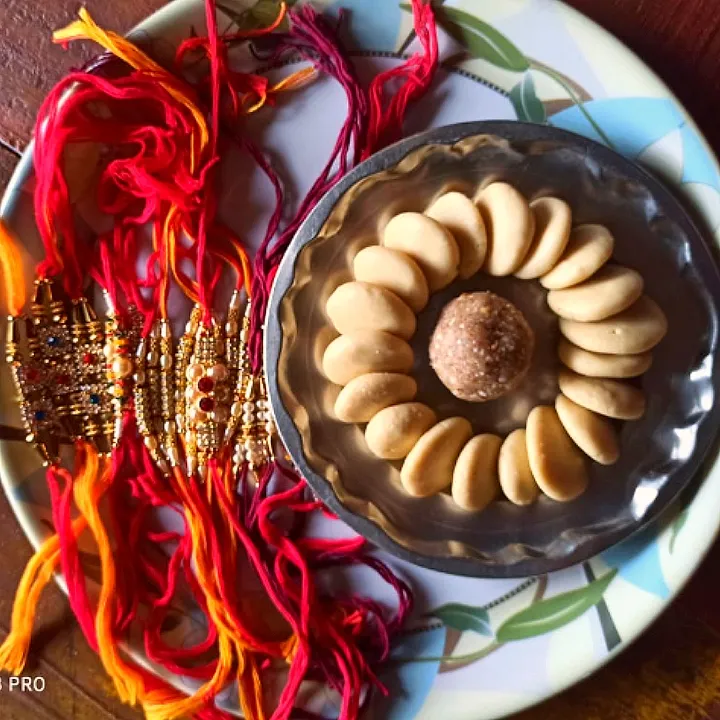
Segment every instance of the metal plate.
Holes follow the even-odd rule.
[[[589,558],[647,524],[684,488],[698,468],[717,431],[720,414],[716,406],[719,275],[706,244],[681,205],[668,190],[643,169],[597,143],[548,126],[489,121],[449,126],[414,136],[371,157],[328,193],[300,228],[278,272],[268,312],[265,356],[271,399],[280,433],[289,453],[316,493],[353,528],[385,549],[409,561],[446,572],[488,577],[517,577],[550,572]],[[365,447],[362,427],[337,422],[331,407],[339,389],[324,378],[319,361],[328,342],[335,336],[324,311],[325,300],[338,284],[349,279],[352,259],[360,248],[377,242],[377,231],[397,211],[424,209],[434,196],[452,187],[470,192],[494,178],[511,182],[529,198],[553,193],[571,203],[575,223],[598,222],[607,226],[616,238],[614,259],[642,272],[648,293],[666,311],[670,332],[656,350],[652,368],[638,381],[648,397],[648,409],[641,421],[620,423],[621,459],[612,467],[591,464],[589,490],[573,503],[559,504],[544,498],[527,509],[499,500],[480,515],[459,511],[446,494],[426,499],[410,498],[400,488],[398,465],[376,459]],[[506,432],[524,425],[529,410],[539,403],[552,403],[557,392],[557,323],[544,302],[545,291],[536,283],[479,274],[438,293],[418,318],[418,330],[413,340],[418,397],[436,409],[441,417],[457,414],[470,418],[476,432]],[[496,402],[478,405],[456,400],[439,382],[427,362],[427,341],[439,310],[451,297],[471,289],[490,289],[516,302],[535,329],[537,349],[530,378],[515,392]]]

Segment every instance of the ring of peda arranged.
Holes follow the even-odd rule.
[[[541,492],[555,501],[571,501],[587,489],[587,460],[607,465],[619,459],[619,446],[614,421],[639,419],[645,411],[645,395],[631,382],[650,367],[653,349],[665,336],[668,321],[656,303],[643,293],[644,280],[636,270],[611,263],[615,240],[605,226],[594,224],[573,225],[571,207],[558,197],[540,197],[529,203],[512,185],[496,181],[479,190],[473,200],[456,190],[437,197],[423,212],[402,212],[385,225],[378,244],[365,247],[353,258],[353,281],[340,285],[326,301],[326,314],[339,335],[324,351],[323,370],[330,382],[343,386],[335,403],[335,414],[342,422],[364,424],[368,451],[388,461],[401,461],[400,478],[406,493],[421,498],[449,490],[457,506],[477,512],[502,495],[517,505],[531,504]],[[557,318],[562,337],[556,351],[562,366],[558,373],[559,392],[554,407],[541,404],[530,411],[525,426],[503,437],[490,431],[474,435],[471,423],[460,415],[442,418],[428,405],[414,401],[419,386],[410,374],[415,356],[408,342],[416,330],[416,316],[426,305],[431,294],[478,273],[538,282],[547,290],[547,303]],[[454,397],[469,402],[488,402],[514,391],[531,365],[534,344],[539,342],[518,309],[506,299],[492,292],[473,292],[457,297],[446,304],[428,343],[431,367]]]

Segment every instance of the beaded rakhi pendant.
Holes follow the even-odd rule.
[[[119,441],[125,416],[130,407],[133,396],[133,386],[134,360],[139,339],[142,317],[136,308],[131,308],[127,314],[119,316],[108,294],[104,293],[107,307],[107,317],[105,321],[105,341],[103,351],[105,362],[107,390],[112,408],[112,446],[115,447]]]
[[[230,403],[232,395],[229,380],[224,329],[213,319],[208,323],[201,321],[189,331],[193,333],[191,350],[185,376],[185,389],[179,410],[183,420],[185,448],[188,474],[197,473],[203,480],[207,475],[208,461],[219,454],[226,424],[230,415]]]
[[[173,372],[162,366],[159,388],[174,380],[174,394],[162,392],[153,404],[147,375],[138,379],[137,387],[142,388],[141,380],[145,381],[147,398],[141,402],[141,407],[152,409],[141,427],[155,430],[155,438],[147,433],[146,443],[158,457],[161,468],[180,464],[180,454],[177,443],[181,437],[187,473],[206,479],[209,460],[228,456],[234,447],[233,466],[236,472],[245,462],[252,470],[272,460],[272,436],[274,431],[262,378],[254,377],[251,371],[247,348],[250,318],[250,305],[248,301],[243,316],[240,291],[235,291],[230,301],[224,325],[213,319],[204,323],[201,306],[194,307],[176,350]],[[170,398],[174,399],[174,422],[166,420],[170,414]],[[144,366],[149,369],[155,357],[147,354]],[[162,431],[156,418],[159,411],[165,419]],[[160,354],[160,360],[166,356],[164,349]]]
[[[104,329],[86,298],[71,301],[69,314],[65,302],[54,297],[52,281],[46,279],[36,280],[34,293],[27,316],[8,318],[7,358],[19,396],[22,418],[27,434],[27,441],[33,444],[47,465],[57,462],[61,445],[80,439],[90,441],[102,453],[111,449],[113,432],[112,411],[108,394],[103,350],[104,344]]]
[[[239,333],[235,339],[237,326],[235,317],[239,318],[239,294],[235,293],[231,302],[226,329],[228,336],[228,348],[233,347],[231,367],[238,370],[233,370],[234,388],[233,401],[225,434],[225,443],[234,442],[235,449],[233,463],[236,473],[245,462],[252,471],[271,461],[274,457],[273,440],[275,429],[272,420],[263,376],[253,376],[247,346],[250,325],[251,301],[247,302]]]
[[[169,321],[163,318],[155,322],[147,336],[141,338],[137,347],[134,371],[134,401],[138,429],[151,456],[162,472],[169,474],[171,466],[180,465],[180,457],[176,439],[175,424],[175,392],[173,372],[173,348],[171,327]]]

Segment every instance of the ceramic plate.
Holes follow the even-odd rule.
[[[400,557],[434,569],[483,577],[521,577],[561,569],[589,558],[630,535],[662,512],[693,477],[717,432],[720,412],[714,396],[720,370],[717,360],[719,276],[707,244],[675,197],[646,171],[596,142],[551,126],[515,122],[487,121],[446,126],[413,136],[373,156],[330,190],[303,224],[286,253],[274,284],[266,326],[266,375],[279,432],[293,460],[317,492],[350,526]],[[352,278],[352,260],[361,248],[376,244],[388,219],[399,212],[422,211],[449,186],[473,196],[478,187],[492,180],[508,181],[529,198],[549,194],[563,198],[572,207],[574,224],[603,223],[615,237],[614,260],[638,270],[645,280],[645,292],[663,308],[668,320],[669,334],[653,352],[653,366],[637,381],[649,400],[641,420],[619,424],[620,458],[612,467],[590,463],[588,491],[571,503],[556,503],[544,497],[529,507],[517,507],[506,501],[493,502],[481,515],[460,511],[446,492],[427,498],[411,498],[401,487],[399,464],[376,459],[366,446],[362,426],[338,422],[332,409],[340,388],[327,380],[322,370],[322,353],[336,334],[323,308],[335,288]],[[494,432],[504,436],[524,425],[533,406],[554,404],[557,392],[559,326],[540,284],[511,277],[493,278],[482,272],[435,293],[417,319],[417,329],[411,340],[415,361],[412,373],[419,386],[417,400],[435,409],[440,418],[462,416],[471,421],[475,433]],[[491,403],[467,403],[454,397],[440,382],[428,361],[427,342],[444,306],[461,293],[491,290],[515,303],[532,327],[536,340],[531,370],[518,388]]]
[[[653,527],[580,565],[539,577],[485,580],[439,574],[389,557],[388,561],[414,585],[418,601],[416,621],[396,650],[398,662],[384,678],[391,690],[389,700],[380,699],[368,717],[398,720],[446,718],[450,720],[491,720],[519,711],[577,682],[624,648],[654,620],[686,582],[714,540],[720,524],[720,469],[713,456],[696,475],[695,491]],[[523,120],[568,129],[608,145],[655,171],[686,200],[708,237],[720,242],[720,172],[715,159],[685,111],[647,67],[615,39],[577,13],[554,0],[448,0],[441,18],[443,68],[432,93],[410,114],[408,133],[458,122],[488,119]],[[325,161],[344,112],[343,90],[321,80],[266,114],[251,118],[249,126],[283,163],[283,172],[295,198],[307,190]],[[352,10],[349,27],[361,71],[396,65],[399,54],[415,49],[410,18],[404,6],[394,0],[326,0],[316,3],[335,13],[340,5]],[[4,442],[0,448],[0,474],[6,492],[28,537],[37,546],[48,533],[50,513],[43,475],[32,450],[21,444]],[[240,194],[253,209],[250,239],[257,241],[270,210],[271,192],[258,172],[235,157],[225,158],[225,217],[245,231],[248,220],[233,214],[233,198]],[[176,0],[143,23],[134,34],[157,54],[168,58],[174,45],[204,24],[200,0]],[[0,214],[25,239],[29,258],[39,252],[31,204],[31,164],[27,156],[19,166],[2,203]],[[6,367],[0,376],[0,423],[19,426]],[[190,642],[203,631],[191,608],[178,607],[175,635]],[[308,695],[308,707],[329,718],[337,714],[337,697],[321,687]],[[390,598],[361,571],[348,580],[380,600]],[[236,694],[228,690],[222,704],[237,711]],[[191,691],[194,686],[190,679],[175,677],[168,680]],[[323,532],[351,532],[337,523],[316,529]],[[96,572],[91,548],[86,548],[88,576]],[[252,3],[232,5],[238,11]]]

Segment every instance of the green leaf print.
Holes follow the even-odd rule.
[[[234,31],[253,30],[270,26],[276,19],[280,11],[280,0],[258,0],[252,7],[240,10],[229,5],[217,2],[217,8],[234,22]],[[288,26],[287,18],[284,18],[278,29],[287,30]],[[291,7],[296,0],[286,0],[286,6]]]
[[[436,7],[435,11],[437,19],[441,26],[460,43],[464,46],[474,58],[482,59],[496,66],[509,71],[524,72],[530,67],[529,61],[521,51],[504,35],[487,23],[468,13],[454,8],[442,7]],[[404,10],[410,7],[403,5]]]
[[[428,614],[438,619],[447,627],[460,631],[472,631],[485,636],[492,636],[492,631],[487,610],[481,607],[475,607],[457,603],[452,603],[441,606]]]
[[[511,89],[509,97],[515,109],[518,120],[542,124],[546,122],[547,118],[545,108],[541,100],[537,97],[534,80],[530,72],[526,72],[523,76],[521,81]]]
[[[675,519],[672,524],[670,532],[669,549],[671,554],[674,552],[676,541],[680,532],[685,524],[689,513],[689,508],[685,508]]]
[[[586,586],[581,588],[563,593],[536,603],[512,616],[501,625],[496,634],[496,638],[501,643],[525,639],[550,632],[564,626],[579,617],[599,602],[610,583],[618,572],[614,569]]]

